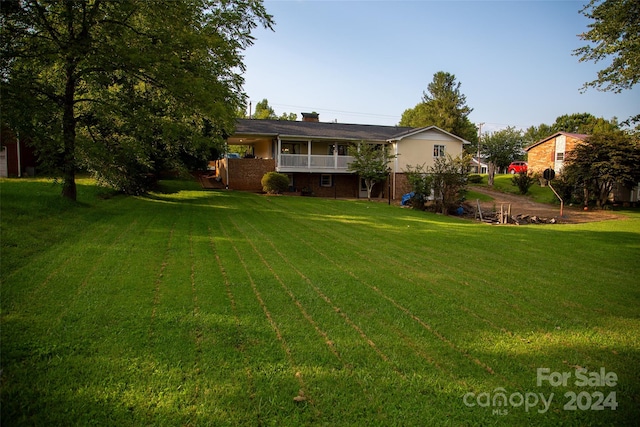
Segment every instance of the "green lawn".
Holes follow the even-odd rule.
[[[626,220],[576,225],[498,227],[376,203],[200,190],[193,182],[165,181],[163,191],[144,197],[124,197],[102,192],[89,180],[80,181],[78,205],[60,200],[58,187],[44,180],[2,180],[1,367],[0,397],[2,425],[331,425],[435,425],[637,425],[640,403],[640,213],[630,211]],[[551,379],[538,385],[537,369],[546,369]],[[603,369],[608,374],[605,385],[594,385]],[[565,385],[552,382],[565,372],[569,374]],[[504,406],[498,398],[502,392],[509,398]],[[583,387],[580,374],[593,382]]]

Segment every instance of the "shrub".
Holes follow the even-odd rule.
[[[470,174],[468,177],[468,181],[471,183],[477,184],[482,182],[483,177],[481,175],[477,174]]]
[[[524,195],[528,193],[529,189],[537,179],[536,177],[525,172],[522,172],[517,174],[513,175],[512,180],[512,185],[517,186],[520,192],[520,193]]]
[[[407,168],[406,173],[407,179],[414,194],[409,201],[409,205],[415,209],[421,210],[425,210],[425,203],[432,190],[432,186],[433,178],[423,166],[419,165],[413,167],[409,165]]]
[[[262,178],[261,183],[264,191],[270,194],[278,194],[283,192],[287,190],[289,186],[289,179],[287,175],[275,172],[267,172]]]

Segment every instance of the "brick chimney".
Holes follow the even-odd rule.
[[[315,113],[307,113],[303,112],[302,115],[302,121],[307,122],[319,122],[319,114],[314,112]]]

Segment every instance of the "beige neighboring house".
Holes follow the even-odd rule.
[[[261,179],[266,172],[275,171],[289,175],[290,191],[303,193],[309,192],[322,197],[358,198],[366,197],[366,188],[359,176],[347,169],[353,158],[348,155],[348,145],[362,143],[388,146],[389,153],[397,156],[390,161],[389,181],[374,185],[373,197],[398,198],[411,190],[405,175],[406,167],[419,165],[432,166],[436,158],[448,155],[455,157],[462,154],[464,145],[469,142],[434,126],[419,128],[320,122],[317,114],[303,113],[303,121],[291,121],[239,119],[234,134],[227,139],[228,146],[242,146],[244,154],[241,158],[226,158],[216,161],[216,178],[228,188],[237,190],[258,191],[262,190]]]
[[[524,149],[528,154],[527,162],[529,171],[535,173],[542,173],[545,169],[550,168],[557,173],[561,172],[567,153],[572,151],[577,144],[584,142],[589,135],[563,132],[558,132],[529,146]]]

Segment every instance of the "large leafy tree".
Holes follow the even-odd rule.
[[[434,125],[448,132],[472,142],[477,142],[477,133],[476,126],[469,120],[468,115],[474,110],[466,105],[466,97],[460,90],[461,83],[456,81],[455,75],[441,71],[434,74],[432,82],[428,84],[427,91],[423,93],[422,101],[413,108],[409,108],[403,112],[399,126],[422,127]]]
[[[630,135],[619,131],[599,133],[590,136],[585,143],[577,145],[572,152],[568,153],[562,174],[571,184],[584,188],[584,200],[585,204],[593,197],[600,208],[605,204],[616,185],[629,186],[636,186],[640,180],[640,141]]]
[[[581,14],[594,21],[588,25],[589,30],[580,35],[581,39],[590,43],[573,51],[574,55],[579,57],[580,62],[589,61],[598,62],[604,60],[611,60],[611,64],[598,72],[598,78],[590,82],[585,83],[584,88],[594,87],[600,90],[618,92],[632,88],[640,79],[640,3],[636,0],[592,0],[581,10]]]
[[[520,158],[523,154],[522,150],[524,143],[523,133],[519,130],[513,127],[507,127],[507,128],[491,133],[483,135],[481,143],[481,151],[488,162],[488,184],[492,187],[496,168],[506,168],[511,162]]]
[[[253,43],[252,30],[258,25],[271,26],[272,22],[261,1],[247,0],[212,1],[208,0],[124,0],[118,1],[86,0],[3,0],[1,11],[1,85],[6,122],[15,129],[31,136],[43,159],[63,180],[63,197],[76,199],[75,175],[80,167],[93,171],[101,179],[125,191],[134,192],[144,189],[143,176],[167,165],[180,165],[186,158],[204,156],[233,128],[236,111],[244,104],[242,51]]]

